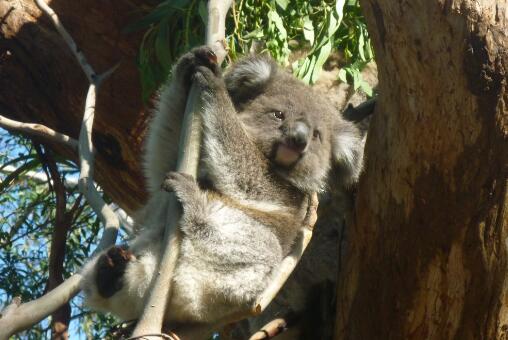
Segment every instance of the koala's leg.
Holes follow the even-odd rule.
[[[100,256],[96,265],[97,274],[95,278],[98,292],[102,297],[107,298],[113,295],[122,288],[123,283],[122,279],[129,261],[134,258],[133,254],[125,247],[113,246],[105,253]]]
[[[188,94],[191,82],[191,78],[197,66],[202,65],[210,65],[211,62],[207,51],[202,48],[197,48],[183,55],[178,61],[173,69],[170,81],[162,86],[160,91],[155,114],[150,124],[147,139],[145,158],[145,174],[150,192],[155,192],[159,190],[162,183],[167,172],[175,169],[176,164],[181,127]]]
[[[197,66],[194,78],[201,89],[204,107],[203,116],[204,141],[203,145],[206,165],[212,181],[218,190],[232,196],[242,193],[245,198],[256,199],[257,194],[261,197],[266,196],[266,188],[271,187],[266,174],[268,172],[267,165],[262,154],[247,134],[238,116],[228,93],[223,79],[217,69],[204,66]],[[248,196],[245,189],[249,189]]]
[[[146,232],[133,240],[130,250],[122,247],[113,246],[86,264],[82,271],[83,278],[80,284],[85,294],[85,305],[95,310],[110,312],[124,320],[137,319],[143,310],[145,295],[157,266],[158,256],[160,249],[160,238],[154,233]]]
[[[191,237],[195,237],[199,232],[206,228],[207,222],[207,217],[206,206],[208,201],[205,192],[200,189],[194,178],[190,175],[179,172],[168,172],[162,186],[163,189],[170,192],[174,192],[177,198],[182,205],[183,209],[182,221],[180,224],[182,231]]]

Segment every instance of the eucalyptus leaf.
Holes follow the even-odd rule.
[[[304,36],[307,41],[312,45],[314,44],[314,40],[315,38],[313,22],[312,21],[309,17],[310,16],[306,16],[302,19],[304,20],[303,31]]]
[[[141,19],[130,24],[126,26],[123,30],[124,33],[130,33],[144,29],[145,29],[152,25],[158,24],[163,18],[168,16],[172,11],[174,11],[173,7],[166,3],[162,3],[151,12],[147,15]]]
[[[365,42],[364,35],[362,34],[360,34],[358,41],[358,50],[360,58],[362,61],[366,61],[367,60],[365,56],[364,50],[365,46]]]
[[[281,9],[286,10],[289,3],[289,0],[276,0],[277,5],[281,8]]]
[[[355,69],[354,68],[352,73],[353,79],[353,85],[355,92],[360,87],[361,83],[361,76],[359,71]]]
[[[310,81],[311,83],[315,83],[318,79],[319,75],[324,64],[328,58],[330,54],[332,49],[332,45],[330,41],[329,41],[323,45],[319,51],[319,53],[312,71],[312,76]]]
[[[361,80],[360,84],[360,88],[368,97],[372,97],[373,95],[373,91],[372,87],[366,82],[367,81]]]
[[[199,2],[198,9],[198,13],[204,25],[208,24],[207,23],[208,18],[207,13],[207,6],[206,1],[202,0]]]
[[[169,33],[168,18],[164,18],[160,23],[155,41],[155,54],[159,63],[161,64],[165,72],[169,72],[171,65],[172,60],[171,56],[171,52],[169,46]]]
[[[313,55],[310,60],[308,67],[305,72],[305,74],[302,79],[305,83],[309,84],[311,81],[312,74],[314,71],[315,66],[317,59],[318,58],[314,55]]]
[[[262,29],[260,28],[258,29],[257,29],[248,33],[244,36],[243,35],[243,39],[247,40],[252,39],[259,39],[264,37],[264,34]]]
[[[343,68],[339,70],[338,76],[339,80],[343,81],[342,82],[347,84],[348,82],[347,77],[347,73],[345,69]]]
[[[278,30],[280,34],[280,38],[282,39],[286,39],[287,37],[287,32],[284,26],[282,19],[279,15],[275,10],[271,10],[270,12],[269,10],[268,16],[269,20],[274,23]]]

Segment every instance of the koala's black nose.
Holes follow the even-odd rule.
[[[308,141],[310,129],[306,123],[302,122],[296,122],[289,132],[288,137],[288,141],[290,145],[300,150],[305,149]]]

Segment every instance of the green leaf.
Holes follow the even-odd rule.
[[[360,83],[360,88],[368,97],[372,97],[373,95],[373,91],[372,87],[365,81],[363,79]]]
[[[22,165],[5,177],[3,181],[0,184],[0,193],[2,192],[17,179],[23,174],[37,167],[41,164],[39,159],[34,159],[29,161]]]
[[[328,58],[330,54],[332,49],[332,45],[330,41],[329,41],[323,45],[319,51],[319,53],[312,71],[312,76],[310,82],[314,84],[317,80],[324,64]]]
[[[287,39],[287,32],[284,26],[283,22],[281,18],[277,12],[273,10],[269,10],[268,15],[269,21],[273,22],[275,25],[280,34],[280,39],[283,40]]]
[[[157,34],[155,41],[155,54],[159,63],[161,64],[165,72],[169,72],[172,63],[172,59],[171,52],[169,46],[169,25],[168,18],[166,18],[161,21]]]
[[[360,58],[362,61],[366,61],[366,59],[364,51],[365,44],[364,35],[362,34],[359,35],[358,45],[358,49]]]
[[[260,28],[259,28],[255,30],[250,32],[244,36],[242,38],[245,40],[255,39],[259,39],[264,37],[264,33],[262,29]]]
[[[276,0],[277,5],[281,8],[281,9],[286,10],[287,7],[289,3],[289,0]]]
[[[172,11],[174,10],[171,6],[166,3],[162,3],[151,12],[147,15],[141,19],[133,23],[126,26],[123,31],[125,33],[130,33],[144,29],[148,28],[149,26],[154,25],[160,22],[164,17],[169,16]]]
[[[165,4],[172,7],[172,8],[180,10],[184,10],[189,6],[190,0],[167,0],[163,3]]]
[[[361,76],[360,72],[356,69],[354,69],[352,73],[353,79],[353,85],[355,92],[360,87],[361,83]]]
[[[198,13],[204,24],[206,25],[207,23],[208,18],[207,7],[206,1],[203,0],[199,2],[198,9]]]
[[[314,44],[315,35],[314,34],[314,28],[313,23],[309,17],[310,16],[306,16],[302,19],[304,20],[303,29],[304,38],[312,45]]]
[[[302,59],[304,60],[301,59],[292,64],[295,71],[295,76],[301,79],[302,78],[303,78],[307,71],[310,64],[310,59],[306,58]]]
[[[308,67],[303,78],[302,79],[305,83],[309,84],[311,80],[311,77],[315,67],[316,61],[317,59],[315,55],[313,55],[310,60]]]
[[[328,32],[330,37],[331,36],[336,32],[340,25],[343,19],[344,15],[344,10],[345,0],[337,0],[336,3],[335,8],[335,12],[329,17],[331,18]]]
[[[347,73],[345,69],[343,68],[339,70],[338,77],[342,82],[346,84],[348,83],[347,78]]]

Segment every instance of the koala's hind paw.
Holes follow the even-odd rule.
[[[193,176],[184,173],[178,172],[168,172],[162,185],[163,189],[169,192],[174,192],[179,200],[179,201],[183,203],[194,197],[196,193],[198,193],[200,189],[198,185]]]
[[[111,297],[113,295],[122,288],[123,283],[122,278],[127,266],[128,262],[135,258],[132,252],[124,247],[113,246],[105,253],[100,256],[97,263],[97,269],[96,282],[98,291],[101,296],[105,298]]]

